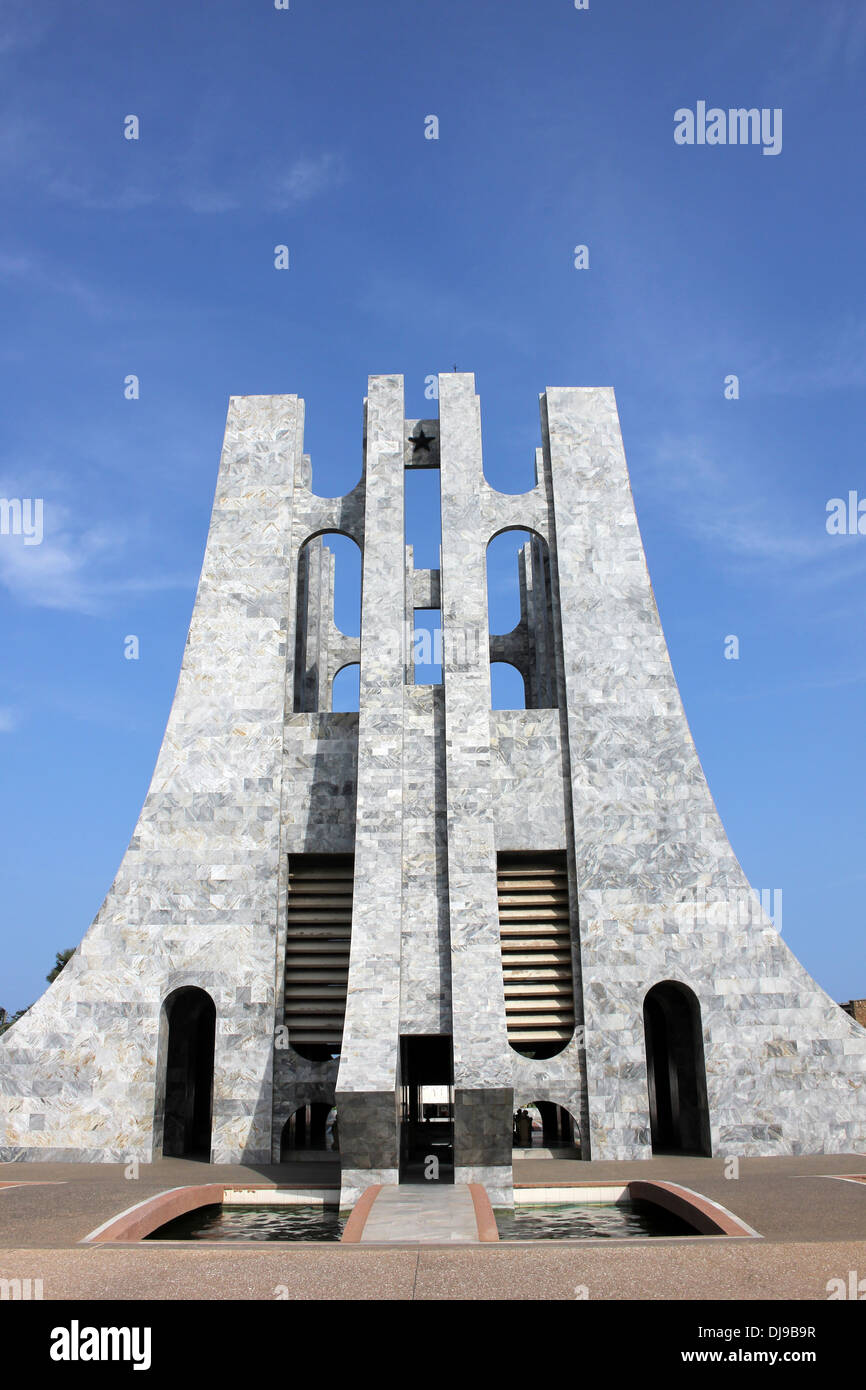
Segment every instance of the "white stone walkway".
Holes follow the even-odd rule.
[[[418,1243],[477,1243],[479,1237],[474,1205],[468,1184],[441,1185],[426,1184],[415,1186],[387,1186],[377,1195],[366,1221],[360,1239],[362,1243],[381,1242]]]

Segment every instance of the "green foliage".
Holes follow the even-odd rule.
[[[49,984],[54,981],[74,954],[74,948],[66,948],[68,949],[56,952],[56,957],[55,964],[51,971],[46,977]]]

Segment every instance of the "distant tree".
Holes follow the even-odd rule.
[[[57,952],[55,964],[51,971],[46,977],[49,984],[54,981],[74,954],[74,948],[67,948],[69,949]]]

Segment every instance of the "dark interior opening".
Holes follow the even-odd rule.
[[[310,1102],[299,1107],[287,1120],[281,1132],[280,1162],[296,1156],[304,1156],[313,1153],[336,1153],[340,1150],[336,1109],[329,1102]]]
[[[210,1158],[211,1143],[215,1026],[215,1003],[205,991],[190,987],[180,989],[170,996],[165,1005],[169,1028],[167,1049],[163,1156]]]
[[[414,1035],[400,1037],[401,1080],[400,1182],[454,1182],[454,1118],[453,1049],[451,1035]]]
[[[529,1149],[533,1147],[572,1152],[578,1157],[580,1142],[573,1117],[566,1108],[553,1102],[536,1100],[520,1106],[514,1111],[513,1147]],[[537,1111],[540,1122],[540,1130],[536,1127],[537,1123],[531,1113],[532,1107]]]
[[[653,987],[646,996],[643,1009],[652,1143],[653,1153],[678,1153],[710,1156],[711,1150],[703,1045],[699,1003],[693,992],[677,982],[667,981]]]

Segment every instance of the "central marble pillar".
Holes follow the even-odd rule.
[[[483,496],[488,487],[483,478],[480,409],[472,374],[452,374],[440,377],[440,451],[442,522],[441,596],[442,608],[448,882],[450,917],[455,1103],[455,1182],[484,1182],[495,1204],[512,1202],[512,1064],[507,1035],[498,914],[490,740],[491,705]]]
[[[399,1174],[399,1128],[398,1101],[403,809],[404,590],[404,425],[403,380],[400,376],[371,377],[366,412],[364,541],[354,891],[348,995],[336,1097],[339,1114],[343,1202],[351,1201],[371,1183],[397,1183]]]

